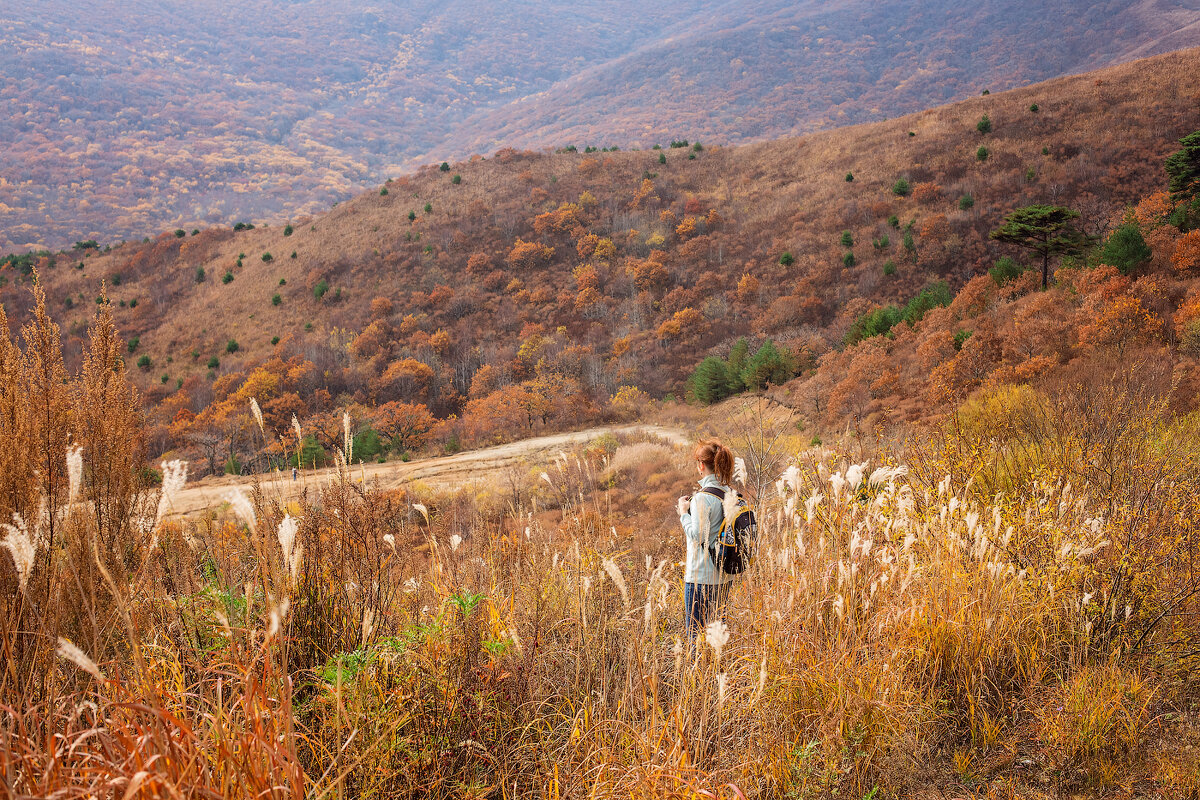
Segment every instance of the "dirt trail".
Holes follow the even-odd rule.
[[[597,427],[579,431],[542,436],[484,449],[409,462],[395,461],[358,465],[352,468],[353,478],[383,489],[391,489],[416,480],[437,489],[471,482],[480,486],[491,484],[500,478],[499,468],[522,461],[534,461],[539,456],[550,456],[560,450],[588,442],[603,434],[650,434],[677,446],[691,443],[684,431],[650,424]],[[254,481],[248,477],[222,476],[188,484],[175,498],[168,516],[190,515],[222,505],[228,492],[237,487],[250,491]],[[302,470],[297,481],[291,481],[290,471],[258,476],[262,489],[268,496],[289,499],[296,497],[305,489],[315,491],[334,478],[334,468]]]

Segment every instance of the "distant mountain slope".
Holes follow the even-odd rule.
[[[418,163],[490,152],[502,146],[541,147],[569,143],[644,147],[676,137],[735,143],[900,115],[942,102],[1200,43],[1200,0],[1114,0],[1108,3],[987,1],[969,5],[942,0],[915,3],[670,0],[655,4],[618,0],[584,0],[568,7],[531,2],[384,2],[249,0],[236,8],[214,1],[49,0],[0,14],[0,250],[142,236],[169,228],[312,213]]]
[[[499,145],[536,146],[550,140],[647,145],[681,134],[733,143],[803,133],[836,126],[896,116],[989,90],[1005,89],[1200,43],[1200,3],[1126,2],[1091,4],[1060,0],[1031,4],[997,0],[966,4],[945,0],[926,2],[786,2],[780,0],[729,3],[677,35],[648,42],[632,52],[562,80],[547,92],[477,114],[466,127],[477,132],[467,149],[485,152]]]
[[[1124,207],[1166,186],[1162,163],[1182,136],[1200,127],[1200,47],[1087,74],[969,100],[893,120],[736,147],[673,148],[637,152],[545,154],[512,150],[407,175],[320,214],[242,232],[218,225],[181,237],[168,233],[101,252],[86,249],[40,260],[42,280],[69,337],[82,336],[102,280],[107,282],[119,327],[134,341],[129,360],[147,359],[138,381],[153,402],[173,396],[178,381],[192,381],[191,402],[200,404],[249,366],[280,352],[299,354],[317,366],[305,391],[372,401],[422,398],[439,416],[459,412],[483,364],[500,386],[526,379],[541,356],[526,344],[543,336],[544,358],[598,397],[631,383],[657,395],[683,390],[682,380],[706,353],[723,351],[737,336],[771,337],[813,357],[839,349],[853,319],[886,302],[902,305],[939,279],[955,291],[1015,250],[987,239],[1007,211],[1032,202],[1062,203],[1080,210],[1085,231],[1101,235],[1120,219]],[[0,271],[0,301],[15,324],[27,317],[33,263]],[[397,388],[382,377],[395,361],[426,375],[421,392]],[[984,113],[993,124],[990,134],[976,130]],[[368,327],[372,344],[353,345]],[[898,178],[908,181],[909,194],[895,191]]]

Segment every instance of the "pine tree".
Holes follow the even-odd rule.
[[[742,374],[742,379],[748,390],[760,390],[769,384],[780,385],[795,376],[796,370],[794,356],[785,348],[778,348],[769,338],[747,362]]]
[[[1152,254],[1136,222],[1128,222],[1118,227],[1110,236],[1100,251],[1100,259],[1102,263],[1116,267],[1124,274],[1128,274],[1138,266],[1151,258]]]
[[[1180,141],[1184,148],[1169,156],[1165,162],[1165,169],[1169,177],[1169,189],[1175,201],[1188,201],[1200,197],[1200,130],[1183,137]]]
[[[733,394],[728,367],[724,360],[716,356],[709,356],[699,364],[689,380],[692,395],[699,402],[707,405],[715,403]]]
[[[1048,285],[1049,263],[1050,256],[1076,254],[1082,251],[1088,242],[1088,237],[1074,226],[1073,221],[1080,216],[1078,212],[1059,206],[1031,205],[1014,211],[1007,215],[1002,226],[989,234],[991,239],[1016,245],[1041,254],[1043,259],[1042,272],[1044,290]]]
[[[747,339],[743,337],[737,340],[731,349],[728,361],[728,370],[730,378],[731,389],[733,393],[744,391],[746,387],[742,378],[742,374],[749,356],[749,347]]]

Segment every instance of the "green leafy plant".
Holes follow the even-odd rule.
[[[1152,257],[1152,253],[1136,222],[1129,221],[1116,228],[1101,247],[1097,255],[1101,263],[1116,267],[1124,274],[1129,274]]]

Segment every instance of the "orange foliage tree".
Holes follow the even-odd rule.
[[[411,357],[407,357],[391,363],[378,378],[372,381],[371,388],[377,399],[394,398],[407,400],[422,399],[428,396],[429,386],[434,376],[434,371],[430,366]]]
[[[1179,238],[1175,245],[1172,257],[1172,265],[1176,272],[1183,274],[1193,274],[1200,269],[1200,229],[1191,231]]]
[[[661,324],[657,330],[657,335],[660,341],[686,340],[700,337],[706,332],[708,325],[702,313],[694,308],[686,307],[674,313],[672,317]]]
[[[429,434],[438,423],[425,405],[393,401],[380,405],[370,413],[371,424],[376,431],[385,438],[390,449],[401,451],[417,451],[424,447]]]
[[[1086,323],[1080,328],[1080,341],[1082,345],[1094,348],[1108,348],[1122,353],[1126,347],[1136,343],[1148,343],[1160,337],[1163,329],[1163,322],[1158,316],[1144,307],[1138,298],[1127,292],[1111,298],[1101,297],[1085,306]]]
[[[564,202],[554,211],[546,212],[535,217],[533,223],[534,230],[539,234],[570,234],[578,236],[583,234],[586,223],[583,207],[575,203]]]
[[[932,182],[922,182],[917,184],[913,187],[912,196],[915,201],[922,204],[931,204],[942,199],[942,187],[936,183]]]
[[[554,253],[554,248],[537,242],[531,242],[518,238],[509,252],[506,260],[512,269],[529,270],[535,268],[550,261]]]
[[[739,302],[749,305],[756,303],[760,300],[760,283],[758,279],[749,273],[744,273],[739,282],[736,291],[736,295]]]

